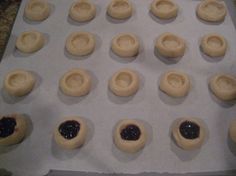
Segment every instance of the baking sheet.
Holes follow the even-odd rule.
[[[47,173],[50,169],[84,171],[104,173],[119,173],[162,172],[177,173],[220,171],[236,169],[236,146],[229,141],[227,137],[228,124],[235,117],[236,109],[234,104],[221,103],[208,91],[207,79],[216,73],[222,72],[236,74],[235,60],[236,56],[236,45],[235,30],[229,14],[223,23],[215,24],[210,24],[200,21],[195,15],[195,9],[199,1],[183,0],[176,1],[180,8],[179,16],[173,21],[163,22],[153,17],[149,12],[149,5],[152,0],[132,0],[135,10],[131,18],[123,22],[114,21],[106,15],[106,7],[110,0],[93,0],[97,8],[97,16],[92,22],[80,24],[75,23],[68,18],[68,9],[73,1],[50,0],[52,11],[51,16],[46,20],[40,23],[30,22],[23,18],[23,11],[26,1],[22,2],[8,45],[0,66],[0,81],[2,86],[3,76],[9,71],[16,68],[23,68],[33,71],[38,79],[37,86],[28,96],[16,99],[8,96],[5,92],[1,90],[0,103],[0,112],[4,114],[15,112],[24,113],[31,117],[32,126],[26,139],[19,145],[0,149],[0,168],[5,168],[12,171],[16,175],[42,175]],[[169,127],[175,119],[184,116],[195,116],[204,119],[208,127],[209,135],[206,142],[200,150],[192,151],[184,151],[178,148],[170,138]],[[112,139],[112,133],[115,123],[124,118],[133,118],[142,120],[148,129],[149,138],[146,147],[138,153],[133,155],[122,153],[114,146]],[[69,115],[80,115],[88,120],[90,130],[88,140],[83,148],[73,151],[65,151],[56,146],[52,139],[52,133],[59,120]],[[58,90],[58,81],[65,72],[73,67],[79,67],[88,69],[93,76],[93,87],[90,95],[80,98],[73,98],[65,96]],[[188,96],[182,99],[172,99],[158,90],[158,82],[161,74],[170,69],[178,69],[184,71],[190,75],[192,83],[192,88]],[[113,95],[107,88],[107,82],[112,74],[121,68],[131,68],[139,72],[141,77],[141,87],[135,96],[125,98],[120,98]],[[185,54],[177,63],[167,60],[155,54],[154,49],[155,38],[166,31],[175,33],[185,39],[187,43],[187,49]],[[76,58],[68,54],[64,49],[65,40],[72,31],[88,31],[96,34],[97,44],[95,52],[88,57]],[[124,60],[114,55],[110,50],[111,39],[117,34],[123,32],[132,32],[139,37],[142,47],[139,55],[132,60]],[[217,32],[225,36],[229,45],[227,53],[223,58],[211,59],[202,54],[199,49],[199,41],[200,37],[210,32]],[[35,29],[44,33],[47,38],[47,42],[43,49],[33,54],[23,54],[13,48],[16,38],[22,31]]]

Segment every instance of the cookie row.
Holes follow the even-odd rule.
[[[180,57],[184,55],[186,47],[186,43],[184,39],[174,34],[166,32],[160,35],[156,40],[155,47],[159,54],[165,57],[172,58]],[[88,32],[74,32],[70,34],[66,40],[65,47],[69,53],[75,56],[83,56],[91,54],[95,48],[96,42],[95,38],[93,34]],[[138,55],[140,47],[140,43],[138,38],[136,35],[129,33],[121,33],[116,36],[112,39],[111,46],[112,51],[117,55],[121,57],[132,57]],[[211,57],[217,57],[224,56],[226,52],[227,48],[227,43],[226,39],[222,36],[213,32],[202,37],[200,47],[204,53]],[[45,42],[45,38],[43,34],[39,32],[35,31],[28,31],[20,34],[16,41],[16,48],[22,52],[29,53],[34,52],[42,48]]]
[[[92,83],[92,79],[90,75],[86,70],[82,69],[74,68],[65,73],[60,79],[59,84],[60,89],[65,95],[78,97],[86,95],[90,92],[91,87]],[[108,84],[111,91],[117,96],[125,97],[134,95],[138,91],[140,83],[140,80],[138,72],[126,68],[118,71],[111,77]],[[191,82],[189,76],[183,72],[175,70],[171,70],[173,71],[168,71],[161,75],[160,80],[159,88],[168,95],[172,97],[183,97],[187,95],[191,87]],[[23,96],[31,92],[35,84],[36,79],[32,73],[28,71],[24,70],[13,70],[6,75],[4,81],[4,88],[10,95],[15,96]],[[236,99],[236,79],[234,76],[226,74],[217,74],[210,79],[209,84],[210,90],[220,99],[224,101],[230,101]]]
[[[201,147],[204,143],[206,139],[207,132],[207,128],[202,119],[196,118],[188,117],[190,118],[179,118],[174,121],[171,126],[172,136],[176,144],[181,148],[185,150],[193,150]],[[113,136],[113,140],[116,146],[121,150],[125,152],[132,153],[136,153],[144,147],[149,136],[145,126],[142,121],[133,119],[123,119],[117,123],[115,127]],[[54,131],[54,139],[57,144],[63,148],[68,149],[74,149],[82,146],[86,140],[86,137],[89,129],[85,118],[82,118],[78,116],[72,116],[64,119],[58,124]],[[0,116],[0,146],[7,146],[12,145],[18,143],[24,139],[29,124],[28,123],[25,116],[20,114],[11,114],[13,115]],[[230,124],[229,131],[229,135],[232,141],[236,143],[236,119]]]
[[[196,12],[197,16],[201,19],[206,21],[213,22],[223,21],[226,15],[227,11],[225,5],[221,1],[217,0],[203,0],[197,7]],[[80,22],[84,22],[92,20],[96,15],[96,6],[88,0],[80,0],[73,3],[70,8],[69,13],[70,18],[76,21]],[[150,6],[150,12],[155,16],[159,18],[164,20],[174,18],[178,15],[178,5],[172,0],[153,0]],[[42,0],[30,0],[26,5],[24,15],[27,19],[35,21],[41,21],[46,19],[50,14],[50,9],[49,5],[46,1]],[[133,11],[133,7],[132,3],[128,0],[112,0],[109,4],[107,8],[107,14],[115,19],[122,20],[126,19],[132,16]]]

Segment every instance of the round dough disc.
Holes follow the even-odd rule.
[[[201,43],[201,47],[204,53],[211,57],[217,57],[224,56],[226,52],[227,48],[227,43],[223,36],[220,35],[215,33],[210,33],[212,34],[208,34],[203,37]]]
[[[27,53],[32,53],[37,51],[43,47],[45,40],[43,34],[37,31],[27,31],[22,33],[17,37],[16,44],[16,48],[22,52]]]
[[[138,39],[135,35],[127,33],[125,34],[123,33],[118,35],[112,39],[112,47],[111,47],[113,52],[119,56],[124,57],[132,57],[138,54],[139,50],[139,43]]]
[[[185,41],[181,38],[171,33],[167,33],[169,32],[165,33],[164,33],[158,37],[157,41],[155,46],[157,50],[162,56],[167,57],[174,58],[179,57],[184,55],[185,49]]]
[[[178,6],[171,0],[154,0],[151,5],[151,8],[150,9],[153,14],[159,18],[164,19],[170,19],[176,17],[178,12]]]
[[[210,79],[209,85],[211,90],[215,95],[215,96],[224,101],[228,101],[235,100],[236,98],[236,78],[234,76],[227,74],[218,74],[214,76]]]
[[[211,22],[218,22],[223,21],[227,13],[226,8],[224,2],[222,2],[218,0],[204,0],[198,5],[197,9],[197,13],[198,17],[202,19],[203,20]]]
[[[34,76],[33,75],[33,74],[28,71],[24,70],[14,70],[10,72],[5,76],[4,83],[4,88],[10,95],[18,97],[19,96],[23,96],[27,94],[32,91],[32,90],[34,86],[36,81]]]
[[[121,150],[128,153],[135,153],[142,149],[145,145],[147,140],[147,134],[146,130],[144,126],[141,122],[136,120],[132,120],[124,119],[117,123],[114,132],[114,142],[117,147]],[[140,135],[138,139],[136,140],[126,140],[121,137],[121,133],[123,129],[130,125],[134,125],[139,128],[140,131]]]
[[[185,150],[193,150],[201,147],[205,140],[206,133],[206,129],[205,128],[204,123],[201,119],[195,118],[179,118],[174,121],[172,125],[172,135],[177,145],[181,148]],[[188,139],[182,136],[181,132],[180,131],[180,125],[184,122],[191,122],[198,125],[200,130],[199,131],[199,136],[196,138],[192,139]]]
[[[131,2],[128,0],[112,0],[110,4],[108,6],[107,11],[108,15],[116,19],[121,20],[129,18],[132,14],[133,8]]]
[[[95,17],[96,13],[96,9],[95,5],[88,0],[80,0],[76,2],[72,4],[72,5],[69,12],[69,16],[74,20],[80,22],[84,22],[92,20]]]
[[[50,8],[48,2],[44,0],[30,0],[26,5],[25,7],[24,14],[27,19],[35,21],[41,21],[47,19],[50,14]]]
[[[89,93],[91,88],[91,77],[87,71],[83,69],[74,68],[65,73],[61,79],[60,78],[59,86],[62,92],[67,95],[71,96],[75,96],[77,97],[85,95]]]
[[[66,41],[66,48],[69,53],[76,56],[83,56],[91,54],[94,51],[95,47],[95,39],[93,35],[93,34],[86,32],[72,32],[68,37]]]
[[[110,89],[115,95],[125,97],[130,96],[134,94],[138,91],[139,87],[139,78],[138,74],[134,71],[130,69],[122,69],[118,71],[112,76],[112,77],[109,82],[109,87]]]
[[[190,81],[188,75],[184,73],[179,71],[176,71],[172,70],[174,71],[169,71],[162,75],[160,82],[160,90],[161,90],[170,96],[175,97],[182,97],[187,95],[189,91],[190,87]]]
[[[16,144],[22,141],[26,134],[27,130],[27,123],[26,119],[23,115],[19,114],[10,114],[12,115],[1,116],[0,119],[1,120],[5,117],[9,117],[15,119],[16,123],[16,125],[14,129],[14,132],[10,135],[6,137],[0,137],[0,146],[7,146],[11,145]]]
[[[54,139],[57,144],[63,148],[68,149],[74,149],[82,146],[84,143],[86,139],[88,129],[86,121],[80,117],[76,116],[72,116],[74,117],[68,117],[62,120],[61,122],[56,128],[54,132]],[[62,135],[59,130],[60,125],[67,121],[75,121],[79,123],[80,124],[80,128],[77,135],[74,138],[68,139],[63,136]]]

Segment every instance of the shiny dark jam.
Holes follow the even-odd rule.
[[[185,121],[180,125],[179,129],[182,136],[187,139],[194,139],[198,138],[200,133],[200,129],[199,125],[196,124],[196,123],[189,121]]]
[[[139,128],[135,125],[127,125],[129,126],[125,126],[127,127],[123,129],[120,134],[122,139],[127,140],[138,140],[141,134],[141,132]]]
[[[60,123],[59,130],[60,134],[66,139],[71,139],[77,136],[78,133],[80,129],[80,123],[76,122],[78,121],[73,120],[69,120],[67,121],[66,121],[61,124]]]
[[[16,120],[14,118],[10,117],[3,117],[0,121],[0,137],[3,138],[7,137],[13,134],[15,129],[16,124]]]

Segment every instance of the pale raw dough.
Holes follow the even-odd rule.
[[[236,98],[236,80],[235,76],[234,76],[227,74],[218,74],[214,76],[210,79],[209,85],[211,90],[215,95],[215,96],[224,101],[228,101],[235,100]]]
[[[14,70],[10,72],[5,76],[4,83],[4,88],[8,94],[9,94],[13,96],[20,97],[18,96],[23,96],[27,94],[32,91],[33,88],[35,84],[36,80],[32,73],[28,71],[24,70]]]
[[[235,144],[236,142],[236,120],[234,120],[230,123],[229,130],[229,135],[231,139]]]
[[[198,5],[197,9],[197,13],[198,17],[202,19],[203,20],[211,22],[216,22],[223,21],[227,13],[227,11],[224,2],[217,0],[204,0]]]
[[[112,45],[111,47],[113,52],[119,56],[124,57],[131,57],[137,55],[139,51],[139,43],[138,39],[135,35],[128,33],[123,33],[118,35],[112,39]]]
[[[185,41],[181,38],[171,33],[167,33],[169,32],[165,33],[164,33],[158,37],[157,41],[155,46],[158,52],[163,56],[172,58],[177,57],[183,56],[185,51]]]
[[[134,71],[130,69],[121,69],[113,75],[111,79],[109,81],[109,87],[110,89],[115,95],[124,97],[133,95],[134,94],[138,91],[139,87],[139,78],[138,74]]]
[[[184,73],[179,71],[173,70],[174,71],[169,71],[165,73],[161,76],[160,83],[160,90],[161,90],[170,96],[175,97],[182,97],[187,95],[190,89],[190,81],[188,75]]]
[[[180,118],[176,120],[175,120],[173,124],[172,125],[172,135],[177,145],[181,148],[185,150],[193,150],[201,147],[205,140],[206,136],[206,129],[204,123],[201,119],[197,118]],[[200,130],[199,137],[195,139],[188,139],[182,136],[179,129],[180,125],[185,121],[189,121],[194,123],[198,125],[200,128]]]
[[[114,137],[113,135],[115,145],[121,150],[125,152],[131,153],[135,153],[142,149],[145,145],[147,140],[147,133],[145,128],[143,124],[139,121],[137,120],[125,119],[120,121],[119,121],[116,126],[114,132]],[[126,140],[122,139],[121,135],[121,131],[129,125],[134,125],[138,127],[141,133],[139,139],[137,140]]]
[[[45,41],[44,36],[43,34],[37,31],[27,31],[22,33],[17,37],[16,44],[17,49],[21,51],[21,52],[28,53],[32,53],[36,51],[37,51],[43,47]]]
[[[153,14],[158,17],[162,19],[168,19],[176,17],[178,12],[178,6],[171,0],[154,0],[151,4],[151,5],[150,9]]]
[[[54,132],[54,139],[57,144],[63,148],[68,149],[74,149],[82,146],[84,143],[86,139],[88,129],[86,121],[80,117],[76,116],[72,116],[74,117],[68,117],[61,121],[56,128]],[[63,123],[67,121],[77,121],[80,125],[80,129],[78,133],[75,137],[71,139],[67,139],[62,136],[59,131],[59,126]]]
[[[2,138],[0,136],[0,146],[7,146],[11,145],[16,144],[22,141],[26,134],[27,130],[27,123],[26,119],[23,115],[19,114],[10,114],[12,115],[1,116],[0,119],[2,119],[4,117],[10,117],[15,119],[16,120],[16,124],[14,132],[9,136]]]
[[[131,2],[128,0],[112,0],[110,4],[108,5],[107,12],[110,16],[116,19],[120,19],[119,20],[130,18],[128,17],[132,16],[132,14],[133,8]]]
[[[25,17],[29,19],[30,20],[37,21],[41,21],[47,19],[50,14],[50,8],[48,2],[44,0],[31,0],[26,4],[24,12]]]
[[[62,92],[67,95],[71,96],[75,96],[77,97],[85,95],[89,93],[91,88],[91,77],[87,71],[83,69],[74,68],[65,73],[59,82],[59,86]]]
[[[71,7],[69,12],[69,16],[74,20],[80,22],[84,22],[92,20],[95,17],[96,13],[96,9],[95,5],[88,0],[80,0],[78,1],[73,3]]]
[[[225,55],[227,48],[227,43],[223,36],[220,35],[215,33],[210,33],[212,34],[208,34],[203,37],[201,43],[201,47],[204,53],[208,55],[209,56],[213,57],[217,57]]]
[[[95,45],[95,36],[94,38],[93,34],[86,32],[72,32],[68,37],[66,41],[66,48],[69,53],[76,56],[84,56],[90,54],[94,51]]]

